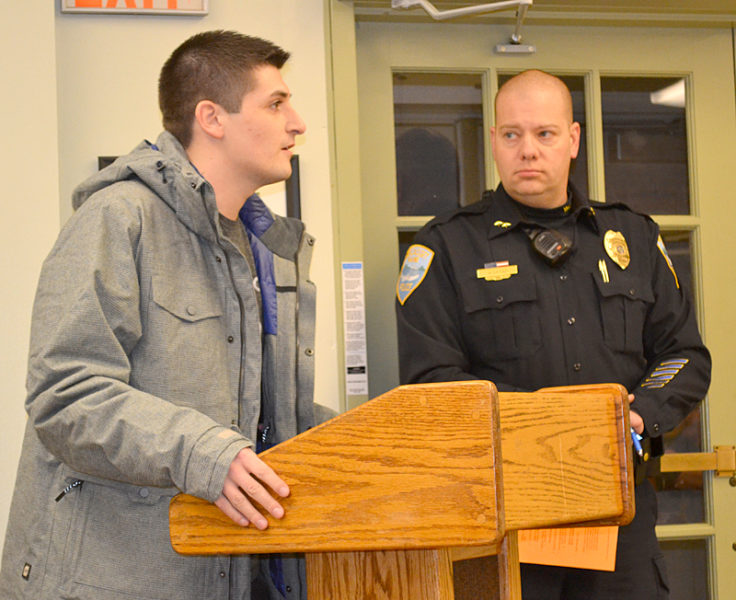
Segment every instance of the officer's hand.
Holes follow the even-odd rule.
[[[630,411],[630,425],[635,431],[637,433],[641,435],[644,431],[644,423],[642,417],[637,413],[633,411]],[[628,399],[630,406],[634,401],[636,397],[632,394],[628,394]]]
[[[287,484],[250,449],[246,448],[240,451],[231,464],[224,485],[222,493],[215,503],[221,511],[239,525],[246,526],[251,522],[260,530],[268,528],[268,523],[266,519],[254,505],[253,501],[258,503],[277,519],[284,516],[284,508],[270,495],[265,486],[276,492],[280,497],[287,497],[290,493]]]

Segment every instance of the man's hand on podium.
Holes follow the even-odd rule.
[[[219,509],[236,523],[243,526],[253,523],[256,528],[263,530],[269,526],[266,519],[253,504],[254,500],[274,517],[280,519],[284,514],[284,509],[271,495],[267,490],[265,485],[282,497],[287,497],[290,492],[286,483],[248,447],[240,451],[231,464],[224,485],[222,493],[215,503]]]

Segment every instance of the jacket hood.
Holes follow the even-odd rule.
[[[146,187],[171,208],[182,223],[197,234],[213,241],[217,240],[219,227],[218,210],[213,189],[192,164],[180,142],[169,132],[164,131],[157,139],[155,144],[144,140],[130,153],[121,157],[77,186],[72,195],[72,204],[75,211],[94,194],[118,183],[128,181],[137,181]],[[250,232],[261,240],[271,251],[285,258],[292,258],[296,255],[304,229],[304,224],[296,219],[274,216],[257,194],[253,194],[241,212],[241,218]],[[252,218],[245,218],[246,212]],[[315,241],[310,237],[310,245]]]
[[[153,144],[146,140],[142,142],[130,153],[118,158],[112,164],[96,173],[76,187],[72,195],[72,204],[75,211],[94,194],[117,183],[127,181],[139,181],[153,192],[173,210],[184,224],[201,235],[213,236],[216,219],[217,209],[212,188],[190,162],[182,145],[171,133],[164,131]]]

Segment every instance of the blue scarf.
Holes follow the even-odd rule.
[[[263,320],[264,333],[273,335],[277,335],[277,304],[273,254],[260,239],[263,234],[274,222],[272,215],[264,203],[258,195],[254,193],[246,202],[240,212],[239,216],[245,227],[253,254],[262,298]]]

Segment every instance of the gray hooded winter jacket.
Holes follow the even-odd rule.
[[[307,275],[313,241],[299,221],[278,217],[260,239],[273,252],[278,312],[278,334],[261,336],[259,309],[247,261],[221,234],[213,190],[190,163],[175,137],[163,132],[155,146],[146,142],[82,184],[74,193],[75,211],[43,266],[33,312],[26,404],[28,420],[4,548],[0,585],[0,599],[188,600],[249,598],[249,557],[185,557],[173,553],[168,536],[168,503],[180,491],[214,501],[220,495],[230,463],[241,449],[254,445],[261,400],[275,412],[276,443],[313,425],[313,355],[315,290]],[[289,599],[305,593],[295,569],[286,568]]]

